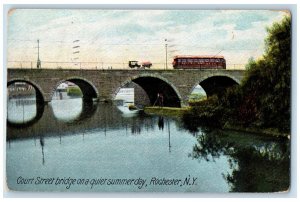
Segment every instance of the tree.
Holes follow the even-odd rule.
[[[262,59],[255,62],[251,61],[248,65],[249,69],[246,77],[241,86],[244,97],[243,102],[240,106],[242,109],[247,108],[249,110],[257,125],[264,127],[275,127],[279,129],[279,131],[290,131],[290,102],[291,80],[291,17],[286,17],[279,23],[274,23],[272,27],[268,28],[268,36],[265,41],[265,53]]]
[[[183,120],[187,122],[192,119],[194,123],[204,124],[205,123],[215,123],[221,127],[228,123],[231,125],[236,125],[246,127],[251,127],[264,129],[268,128],[277,129],[278,132],[290,133],[290,102],[291,80],[291,19],[289,15],[280,22],[274,23],[272,27],[268,28],[268,36],[265,40],[265,52],[262,58],[256,61],[251,57],[246,67],[246,75],[240,86],[228,89],[220,96],[218,100],[210,99],[195,103],[190,112],[185,115]]]

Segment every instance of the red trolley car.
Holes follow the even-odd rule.
[[[173,64],[174,69],[226,69],[226,62],[223,56],[175,56],[172,64]]]

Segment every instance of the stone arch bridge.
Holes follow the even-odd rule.
[[[205,70],[112,70],[81,70],[59,69],[7,69],[7,85],[22,81],[30,84],[35,88],[36,92],[37,101],[41,103],[46,103],[50,102],[53,94],[57,88],[62,82],[69,81],[74,83],[79,86],[83,94],[83,99],[95,99],[99,101],[113,101],[119,90],[123,86],[131,82],[135,83],[142,87],[147,94],[152,105],[157,98],[157,93],[162,93],[164,97],[164,106],[179,107],[186,106],[188,102],[188,97],[196,86],[200,84],[208,96],[215,94],[227,87],[240,83],[244,76],[245,70],[219,70],[215,69]]]

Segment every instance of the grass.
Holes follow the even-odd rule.
[[[186,107],[182,108],[168,107],[145,107],[144,110],[145,113],[150,114],[161,115],[165,116],[180,117],[190,108]]]

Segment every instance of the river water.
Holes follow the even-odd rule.
[[[53,191],[134,192],[207,192],[211,193],[242,192],[274,192],[288,190],[290,181],[290,151],[289,141],[285,139],[277,139],[240,132],[213,130],[205,128],[190,127],[178,119],[167,117],[142,114],[122,114],[114,104],[83,102],[81,98],[61,100],[56,99],[43,107],[37,106],[33,98],[10,99],[7,103],[8,110],[7,116],[6,169],[8,187],[13,190],[40,191]]]

